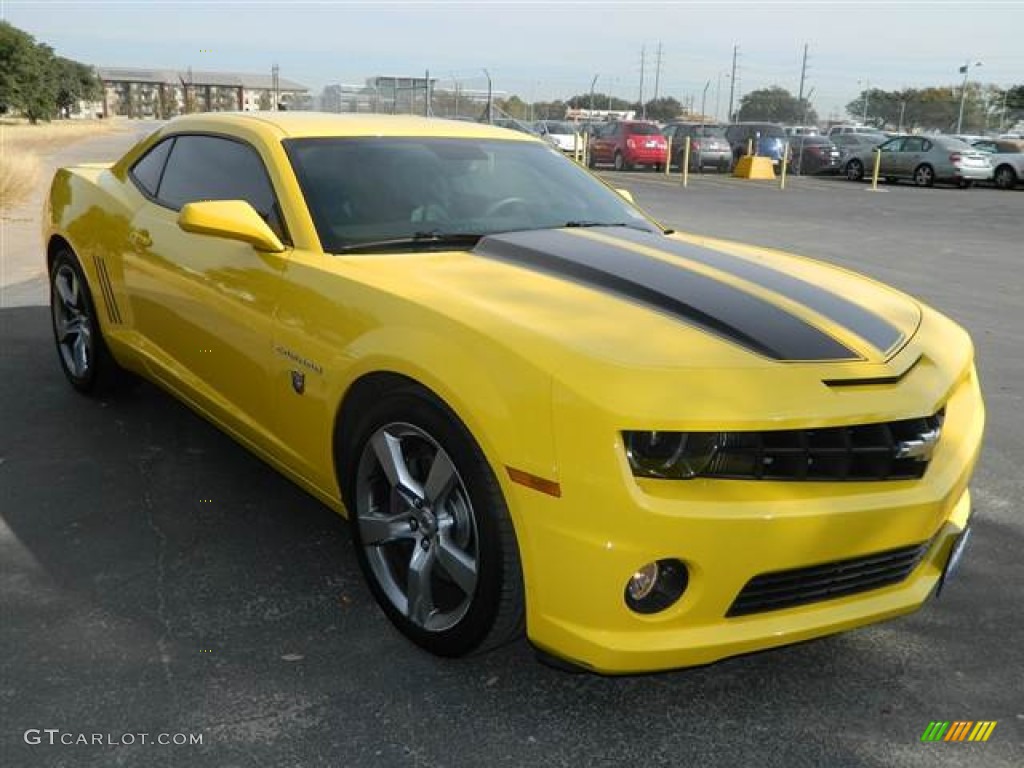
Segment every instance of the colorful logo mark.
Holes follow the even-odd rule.
[[[938,741],[955,742],[971,741],[978,742],[988,741],[998,721],[931,721],[921,737],[921,742],[934,742]]]

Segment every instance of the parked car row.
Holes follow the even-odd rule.
[[[588,166],[609,165],[620,171],[641,168],[664,169],[666,164],[680,168],[687,162],[690,173],[711,169],[720,173],[729,172],[740,158],[749,152],[770,158],[777,172],[788,156],[787,171],[796,174],[841,174],[856,182],[873,176],[876,150],[879,154],[879,177],[890,184],[906,179],[921,187],[950,182],[966,189],[977,182],[991,181],[1000,189],[1011,189],[1024,182],[1024,142],[1014,139],[995,139],[971,135],[898,135],[861,125],[836,125],[824,136],[811,126],[782,126],[765,122],[742,122],[725,125],[697,122],[671,121],[662,126],[652,121],[635,120],[585,124],[555,120],[529,122],[502,117],[494,124],[541,137],[568,155],[586,150]]]

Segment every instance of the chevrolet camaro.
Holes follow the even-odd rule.
[[[69,384],[87,395],[105,395],[140,375],[171,393],[350,521],[355,555],[378,605],[401,632],[433,653],[454,657],[491,648],[523,635],[548,659],[607,674],[677,668],[850,629],[915,610],[949,578],[967,539],[971,508],[968,484],[980,447],[985,416],[969,337],[954,321],[904,294],[849,271],[786,253],[668,231],[599,179],[534,137],[485,125],[425,118],[272,113],[195,115],[172,120],[115,162],[59,169],[45,206],[44,235],[57,354]]]

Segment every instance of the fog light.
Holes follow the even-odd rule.
[[[688,585],[688,571],[683,563],[674,559],[665,559],[654,562],[650,562],[638,568],[627,582],[624,595],[627,606],[636,613],[651,614],[664,610],[676,602],[682,595]]]
[[[638,570],[634,574],[627,584],[627,590],[629,595],[634,601],[638,601],[642,600],[648,596],[658,580],[659,568],[657,562],[652,562],[643,566]]]

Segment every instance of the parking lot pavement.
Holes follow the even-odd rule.
[[[1024,420],[1019,332],[1024,325],[1020,225],[1024,194],[981,191],[897,189],[879,194],[845,182],[807,180],[784,192],[723,179],[698,180],[687,191],[644,174],[609,174],[662,220],[680,228],[814,254],[896,283],[964,322],[974,334],[989,411],[988,439],[975,484],[976,532],[959,576],[940,597],[912,616],[839,636],[674,673],[624,678],[567,675],[538,664],[523,641],[472,660],[445,661],[422,654],[388,626],[361,582],[345,523],[179,404],[148,384],[115,399],[97,403],[74,394],[59,375],[44,307],[0,309],[0,599],[4,608],[0,646],[0,754],[4,765],[285,766],[748,766],[1020,766],[1024,761],[1022,565]],[[73,734],[201,734],[203,745],[50,746],[25,744],[25,730],[50,728]],[[932,720],[994,720],[999,723],[985,744],[922,744],[919,737]]]

